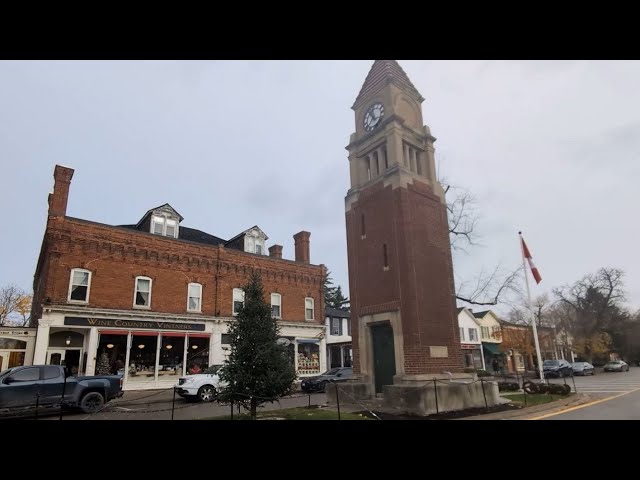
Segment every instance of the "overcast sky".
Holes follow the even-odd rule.
[[[336,283],[348,290],[344,206],[350,175],[345,147],[355,127],[351,107],[373,61],[96,61],[24,62],[0,61],[0,154],[2,158],[0,200],[5,213],[0,240],[0,285],[13,283],[30,290],[46,221],[47,197],[52,188],[55,163],[75,168],[67,215],[110,224],[136,223],[149,208],[168,202],[185,217],[183,224],[227,239],[257,223],[269,236],[268,245],[282,244],[284,258],[294,258],[292,235],[303,229],[311,232],[311,262],[327,264]],[[481,266],[515,268],[521,263],[517,232],[521,228],[544,280],[533,291],[539,294],[608,265],[625,269],[630,306],[640,307],[639,224],[635,212],[639,200],[640,158],[640,61],[405,61],[399,62],[424,98],[424,118],[436,139],[436,158],[441,173],[454,185],[469,188],[478,199],[482,245],[454,256],[456,281],[471,280]]]

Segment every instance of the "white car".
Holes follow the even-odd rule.
[[[174,387],[177,394],[186,399],[207,402],[215,400],[218,390],[222,384],[218,374],[194,374],[178,378],[178,382]]]

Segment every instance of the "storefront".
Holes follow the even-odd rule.
[[[124,390],[159,389],[169,388],[183,375],[202,372],[210,366],[223,364],[230,352],[230,340],[227,331],[227,320],[223,318],[203,318],[200,322],[175,320],[163,321],[144,318],[118,318],[110,312],[104,312],[103,316],[88,317],[74,316],[65,310],[56,312],[49,312],[39,321],[34,360],[38,364],[53,364],[64,365],[70,374],[86,375],[119,374],[124,376]],[[281,339],[287,341],[291,361],[300,377],[317,375],[326,370],[326,348],[323,333],[324,326],[290,322],[282,322]]]
[[[477,344],[465,344],[461,344],[465,368],[472,368],[477,370],[484,369],[484,365],[482,351],[481,346]]]
[[[328,358],[329,368],[348,367],[352,367],[352,343],[343,343],[341,344],[328,344]]]
[[[0,329],[0,371],[17,366],[31,365],[32,363],[35,345],[36,332],[36,328],[14,327],[1,326]]]
[[[506,364],[505,354],[500,349],[499,343],[482,342],[482,348],[484,357],[485,369],[492,373],[503,373],[507,367]]]
[[[129,390],[169,388],[176,383],[179,376],[204,371],[211,363],[212,322],[197,323],[172,321],[156,321],[109,318],[93,318],[65,316],[60,321],[54,322],[47,328],[46,341],[39,336],[35,355],[47,364],[64,365],[70,374],[87,375],[100,375],[119,374],[124,377],[124,389]]]

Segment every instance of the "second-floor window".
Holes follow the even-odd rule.
[[[164,217],[153,215],[152,218],[151,233],[159,235],[168,236],[174,238],[178,238],[178,224],[176,220],[169,219]]]
[[[281,295],[277,293],[272,293],[271,296],[271,305],[272,317],[277,318],[281,318]]]
[[[477,341],[478,339],[477,329],[475,328],[469,328],[469,341]]]
[[[243,290],[241,289],[237,288],[233,289],[233,315],[237,315],[242,307],[244,303],[244,301],[245,295]]]
[[[486,339],[489,338],[489,327],[481,327],[481,330],[482,338]]]
[[[68,299],[70,302],[87,303],[89,299],[89,294],[91,275],[90,271],[82,269],[72,269],[71,272],[69,292]]]
[[[459,329],[460,333],[460,340],[464,342],[465,340],[465,335],[464,328],[460,327]]]
[[[202,286],[201,284],[195,283],[190,283],[188,286],[188,299],[187,310],[191,312],[201,312]]]
[[[351,321],[349,317],[346,321],[347,325],[347,335],[351,336]]]
[[[314,299],[312,298],[305,298],[305,320],[314,320]]]
[[[147,277],[136,277],[135,284],[134,307],[141,308],[150,308],[151,294],[152,280]]]
[[[333,317],[335,318],[331,318],[331,335],[333,335],[338,336],[342,334],[342,320],[341,318],[337,318]]]

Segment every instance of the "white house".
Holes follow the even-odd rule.
[[[352,367],[352,342],[351,329],[350,312],[331,308],[325,308],[325,320],[327,352],[327,363],[329,368],[344,367]]]
[[[462,307],[457,309],[458,315],[459,332],[461,345],[463,351],[464,363],[464,368],[485,369],[484,359],[482,349],[482,343],[480,337],[480,325],[478,321],[471,310]]]
[[[504,355],[500,348],[502,341],[502,334],[500,322],[496,314],[490,310],[472,313],[480,326],[480,338],[482,343],[482,347],[485,366],[487,371],[493,372],[504,369]]]

